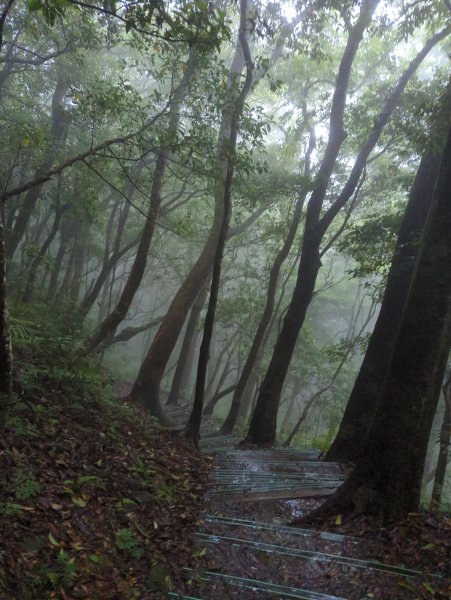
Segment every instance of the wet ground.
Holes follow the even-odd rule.
[[[339,464],[322,462],[318,451],[299,451],[287,449],[241,450],[237,448],[238,437],[212,437],[202,440],[203,451],[213,456],[210,490],[207,497],[205,515],[197,535],[197,558],[201,565],[194,570],[187,569],[186,593],[172,596],[208,600],[237,599],[296,598],[311,600],[409,599],[443,597],[434,595],[434,577],[425,578],[419,571],[383,563],[386,548],[380,540],[291,527],[288,523],[318,506],[345,479]]]

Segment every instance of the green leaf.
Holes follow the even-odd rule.
[[[43,5],[42,6],[41,0],[29,0],[28,5],[28,10],[31,12],[39,10],[41,10]]]
[[[48,537],[49,542],[54,546],[60,546],[59,542],[55,539],[53,535],[49,532]]]
[[[84,508],[85,506],[86,508],[87,502],[81,498],[77,497],[72,497],[71,499],[74,505]]]
[[[90,557],[89,558],[92,562],[97,564],[101,562],[101,561],[100,557],[96,554],[92,554],[88,556]]]

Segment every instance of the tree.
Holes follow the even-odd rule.
[[[402,519],[410,512],[418,510],[422,477],[430,431],[438,400],[449,351],[448,327],[451,316],[451,272],[448,266],[451,259],[451,129],[448,128],[448,135],[440,166],[431,209],[422,240],[413,279],[393,353],[391,364],[368,437],[356,467],[348,479],[326,503],[308,516],[308,520],[322,518],[331,514],[348,514],[355,511],[367,514],[381,514],[388,519]]]
[[[229,101],[223,104],[217,142],[214,173],[214,212],[210,232],[201,253],[173,299],[158,331],[141,366],[131,394],[132,399],[141,401],[154,415],[160,418],[162,413],[159,402],[159,393],[161,380],[186,318],[188,312],[211,269],[215,256],[224,216],[224,185],[226,181],[228,165],[228,148],[232,143],[232,131],[231,126],[233,114],[231,110],[232,106]],[[226,84],[226,95],[230,92],[237,78],[243,71],[245,67],[245,58],[238,45],[233,58]],[[243,222],[244,228],[248,223],[248,219]],[[264,72],[258,76],[263,77]],[[228,237],[232,235],[231,229]]]
[[[375,120],[371,132],[359,151],[347,181],[335,201],[322,213],[328,187],[342,144],[346,136],[344,125],[344,113],[351,69],[357,50],[377,3],[363,1],[357,21],[350,29],[346,47],[340,62],[330,114],[329,137],[322,161],[316,177],[316,184],[307,206],[301,257],[296,284],[290,304],[267,371],[262,384],[245,443],[264,445],[272,445],[275,440],[278,408],[282,389],[293,352],[313,294],[317,277],[321,266],[321,244],[327,231],[337,215],[350,199],[358,183],[368,159],[397,104],[406,85],[424,58],[435,45],[448,34],[448,29],[443,30],[431,37],[400,77]]]
[[[6,423],[12,398],[12,356],[11,343],[9,333],[8,311],[7,307],[6,288],[5,255],[2,218],[0,214],[0,430],[4,427]]]
[[[411,281],[418,249],[418,240],[421,234],[431,206],[434,188],[440,162],[440,154],[432,149],[423,155],[411,192],[399,232],[394,256],[388,277],[380,311],[375,325],[356,381],[346,407],[337,436],[326,454],[326,459],[334,461],[350,461],[356,463],[376,410],[378,401],[391,361],[392,351],[395,344]]]

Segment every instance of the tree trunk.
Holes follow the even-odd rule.
[[[110,255],[110,244],[106,244],[104,259],[101,270],[91,290],[86,294],[81,303],[78,311],[83,319],[89,312],[97,298],[103,287],[106,295],[108,293],[109,283],[109,279],[111,272],[118,262],[120,258],[136,244],[138,244],[139,239],[133,240],[125,245],[122,249],[120,248],[125,227],[128,218],[130,206],[129,201],[133,199],[134,194],[136,190],[136,186],[130,184],[125,191],[128,202],[125,204],[118,221],[116,235]],[[103,315],[100,324],[106,319],[107,315]],[[110,221],[108,229],[114,224]],[[102,302],[100,306],[105,306],[106,303]]]
[[[266,301],[262,316],[253,340],[250,350],[239,379],[232,400],[229,412],[224,421],[220,430],[222,434],[226,435],[232,432],[236,423],[243,394],[252,371],[254,369],[257,358],[262,346],[264,338],[273,314],[278,281],[281,268],[290,251],[296,235],[301,217],[304,204],[307,193],[307,189],[302,189],[298,197],[290,226],[285,241],[274,262],[270,270]],[[310,174],[310,157],[314,148],[315,140],[313,130],[310,135],[310,141],[305,160],[304,175],[307,178]]]
[[[72,309],[77,306],[81,288],[82,280],[88,248],[88,236],[90,225],[85,218],[80,223],[76,237],[73,258],[73,265],[72,276],[68,290],[68,299]]]
[[[446,475],[448,460],[448,453],[450,445],[451,433],[451,375],[449,375],[443,387],[444,401],[444,412],[439,439],[439,451],[431,499],[431,510],[434,512],[440,512],[443,487]]]
[[[391,365],[369,434],[358,464],[345,484],[307,519],[322,518],[331,514],[348,513],[356,510],[365,514],[381,514],[388,519],[402,519],[410,512],[418,510],[422,477],[430,432],[448,356],[449,346],[448,328],[451,316],[451,199],[451,129],[449,129],[431,210],[422,240],[413,279],[393,354]]]
[[[271,361],[261,387],[245,443],[264,445],[272,445],[275,440],[278,408],[282,389],[288,368],[307,309],[312,297],[318,272],[321,265],[319,253],[321,237],[317,229],[322,207],[331,175],[342,144],[346,136],[343,119],[351,68],[360,42],[378,2],[369,0],[363,3],[356,24],[351,28],[344,53],[340,63],[331,108],[328,144],[316,179],[317,183],[308,203],[300,263],[296,285],[291,302],[275,347]]]
[[[8,418],[10,406],[12,399],[12,358],[11,343],[8,324],[8,313],[6,296],[5,257],[5,251],[2,220],[0,218],[0,430],[4,428]]]
[[[135,259],[132,268],[118,302],[114,309],[89,337],[85,340],[81,354],[89,354],[105,339],[114,333],[117,327],[125,318],[142,280],[147,262],[147,258],[153,235],[162,199],[162,192],[167,166],[172,156],[172,150],[177,138],[180,119],[180,107],[188,92],[190,83],[195,74],[198,63],[198,49],[192,46],[187,60],[182,78],[171,99],[169,107],[169,122],[166,134],[167,146],[158,151],[150,194],[150,205]]]
[[[189,366],[188,361],[193,345],[194,336],[202,309],[205,303],[208,291],[208,282],[206,282],[193,305],[187,325],[174,376],[166,405],[173,406],[177,405],[181,394],[181,390],[184,374]]]
[[[31,263],[25,288],[22,300],[25,303],[30,302],[33,295],[37,272],[46,254],[58,232],[62,216],[67,207],[67,205],[61,207],[57,207],[55,212],[54,221],[50,232],[47,238],[42,245],[38,253]]]
[[[222,114],[229,114],[229,127],[228,143],[223,145],[223,152],[218,155],[220,162],[227,165],[224,179],[218,183],[223,190],[223,215],[214,260],[210,295],[199,354],[198,367],[193,408],[184,431],[185,438],[192,440],[197,448],[199,440],[204,400],[205,384],[211,338],[212,338],[219,287],[223,253],[227,238],[232,209],[232,201],[231,194],[236,158],[236,145],[239,127],[239,121],[241,117],[245,100],[251,88],[252,82],[253,66],[248,43],[248,32],[250,25],[247,0],[240,0],[240,24],[238,38],[237,53],[241,54],[243,66],[238,72],[231,71],[229,92],[226,96]],[[235,98],[240,73],[246,66],[246,76],[243,86]],[[218,163],[218,176],[221,171],[221,167]]]
[[[418,240],[424,227],[432,201],[435,183],[440,163],[440,155],[428,152],[423,155],[410,195],[398,236],[395,252],[388,276],[382,305],[356,380],[344,413],[338,433],[326,455],[327,460],[357,462],[376,410],[379,397],[391,363],[391,359],[414,270],[415,260],[418,253]]]
[[[141,366],[131,394],[132,398],[141,400],[147,407],[153,415],[158,417],[162,413],[159,398],[161,381],[167,364],[178,339],[188,312],[209,272],[216,253],[219,238],[224,219],[224,188],[227,172],[227,150],[230,142],[232,113],[223,111],[218,136],[218,141],[216,153],[216,176],[214,197],[215,199],[213,221],[207,241],[199,257],[173,299],[158,331]],[[230,70],[227,87],[229,91],[236,78],[243,71],[245,63],[241,51],[236,50]]]
[[[45,155],[41,164],[37,169],[34,178],[38,178],[50,168],[58,151],[62,146],[64,142],[64,138],[67,132],[68,122],[63,103],[67,91],[69,87],[69,82],[60,70],[55,90],[52,99],[52,119],[51,138],[48,144]],[[9,236],[6,242],[6,256],[11,259],[24,235],[26,228],[44,184],[42,183],[28,190]]]
[[[342,143],[346,135],[343,126],[343,117],[349,79],[353,61],[364,31],[378,2],[363,2],[357,24],[351,28],[347,45],[340,64],[331,109],[329,139],[317,178],[317,184],[308,203],[301,256],[297,279],[291,302],[275,347],[271,361],[261,387],[256,407],[245,442],[265,446],[274,444],[276,434],[278,405],[289,364],[312,297],[321,262],[320,245],[330,224],[352,196],[361,176],[368,158],[398,102],[407,83],[430,50],[449,33],[446,29],[432,36],[402,74],[379,114],[375,120],[370,135],[358,154],[347,181],[340,194],[323,215],[321,213],[329,181]]]

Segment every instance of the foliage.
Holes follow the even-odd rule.
[[[136,534],[133,530],[127,529],[121,529],[114,532],[115,540],[116,547],[132,558],[137,559],[142,556],[142,550],[139,545],[139,542],[137,538]]]

